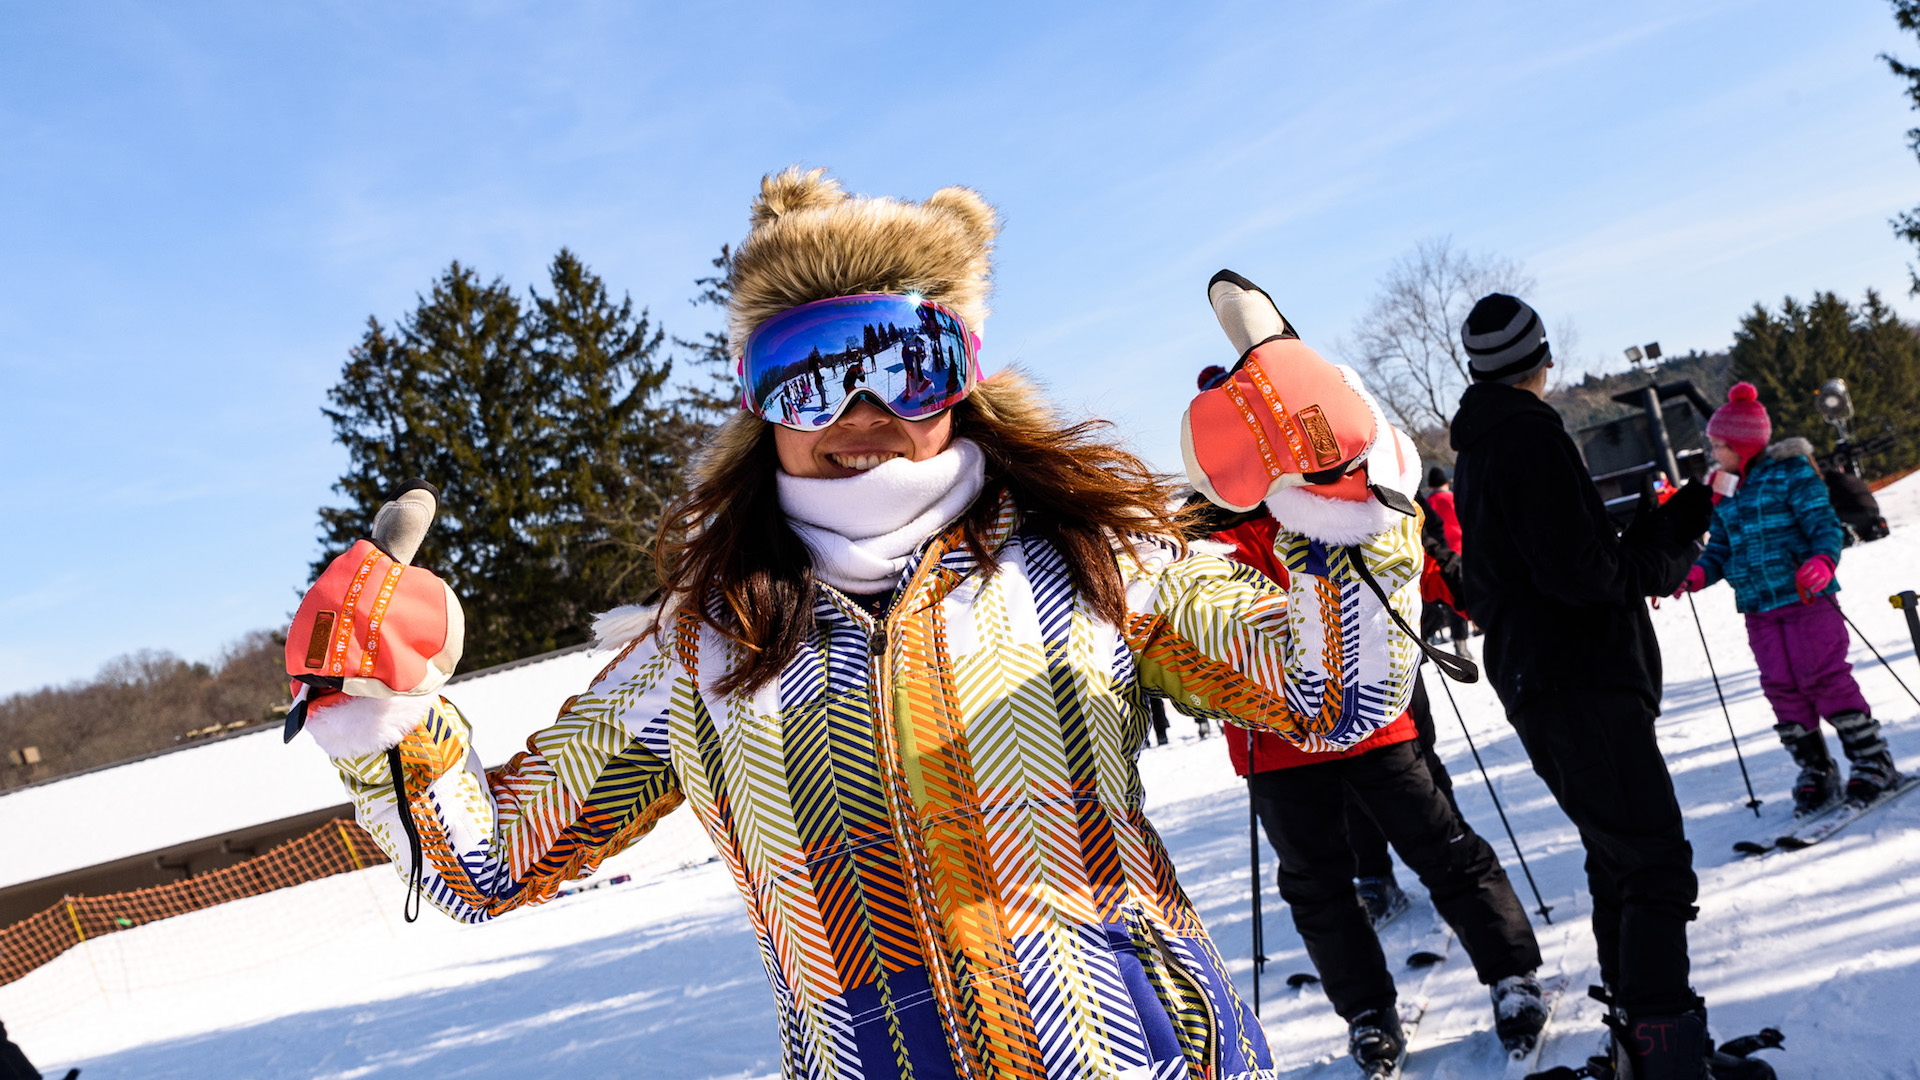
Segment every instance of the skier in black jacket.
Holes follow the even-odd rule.
[[[1538,314],[1517,298],[1495,293],[1477,302],[1462,331],[1474,378],[1451,425],[1456,503],[1464,536],[1463,590],[1471,616],[1484,630],[1483,656],[1489,677],[1534,765],[1583,839],[1602,977],[1615,996],[1614,1054],[1637,1080],[1709,1076],[1704,1003],[1690,987],[1685,925],[1696,915],[1697,882],[1674,788],[1653,733],[1663,684],[1659,648],[1643,598],[1670,594],[1683,581],[1712,515],[1708,491],[1694,483],[1659,507],[1648,505],[1623,537],[1617,534],[1560,415],[1540,398],[1552,359]]]

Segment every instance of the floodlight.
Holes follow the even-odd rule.
[[[1853,408],[1844,379],[1835,378],[1827,381],[1820,388],[1816,397],[1816,407],[1821,416],[1830,422],[1841,423],[1853,417]]]
[[[1631,363],[1639,363],[1645,358],[1642,349],[1638,346],[1632,346],[1625,349],[1625,354]]]
[[[1648,361],[1659,359],[1662,355],[1661,347],[1656,341],[1648,344],[1644,347],[1645,356]]]

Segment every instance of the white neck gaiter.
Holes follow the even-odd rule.
[[[858,475],[841,479],[796,478],[780,471],[776,476],[780,503],[792,526],[813,553],[816,577],[847,593],[866,595],[893,590],[911,555],[926,540],[961,515],[979,494],[984,484],[984,455],[975,443],[956,438],[945,451],[923,462],[897,458]]]

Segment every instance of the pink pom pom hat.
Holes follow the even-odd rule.
[[[1766,409],[1758,400],[1757,388],[1750,383],[1740,381],[1728,390],[1728,403],[1714,412],[1707,425],[1707,434],[1724,442],[1739,454],[1743,462],[1748,461],[1765,448],[1771,438],[1771,421]]]

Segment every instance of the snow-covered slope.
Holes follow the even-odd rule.
[[[428,914],[411,927],[399,921],[400,882],[387,866],[323,881],[98,939],[0,991],[0,1019],[43,1068],[83,1065],[87,1080],[207,1077],[759,1077],[779,1074],[769,991],[732,885],[684,811],[602,873],[635,872],[632,883],[602,887],[471,929]],[[1661,735],[1686,811],[1703,893],[1692,935],[1695,979],[1723,1036],[1775,1025],[1785,1031],[1787,1052],[1771,1056],[1782,1077],[1920,1077],[1920,796],[1882,811],[1815,849],[1754,860],[1733,855],[1733,841],[1777,833],[1788,817],[1793,768],[1777,744],[1729,591],[1722,585],[1699,596],[1698,608],[1762,809],[1753,816],[1687,603],[1666,602],[1655,614],[1669,677]],[[1176,717],[1177,743],[1142,754],[1151,813],[1244,992],[1252,993],[1246,801],[1218,739],[1201,741]],[[1556,1020],[1543,1063],[1578,1064],[1599,1042],[1598,1007],[1578,995],[1593,961],[1578,839],[1530,768],[1485,685],[1452,688],[1552,914],[1552,926],[1536,923],[1550,965],[1573,973],[1577,988]],[[1920,667],[1890,593],[1920,586],[1920,475],[1881,493],[1894,536],[1847,552],[1840,569],[1846,611],[1917,691]],[[1347,1076],[1343,1028],[1317,990],[1287,991],[1284,976],[1309,966],[1272,884],[1273,856],[1262,850],[1268,954],[1261,1010],[1284,1077]],[[1457,947],[1424,987],[1432,1005],[1409,1060],[1409,1077],[1473,1077],[1500,1074],[1486,996]],[[1446,697],[1432,681],[1443,753],[1470,821],[1494,842],[1528,905],[1533,902]],[[1855,670],[1905,769],[1920,769],[1920,710],[1857,642]],[[1418,912],[1389,934],[1410,936]]]

